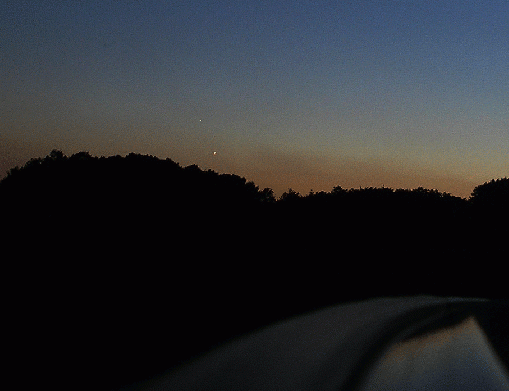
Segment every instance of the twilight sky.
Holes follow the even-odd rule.
[[[46,155],[55,147],[68,155],[82,150],[101,156],[139,152],[172,159],[184,165],[197,164],[202,168],[238,174],[262,187],[272,187],[278,194],[290,187],[306,195],[310,189],[330,191],[332,187],[387,186],[395,188],[428,187],[467,197],[475,185],[509,175],[509,3],[504,0],[379,0],[304,1],[300,0],[192,0],[174,1],[152,0],[3,0],[0,5],[1,26],[0,31],[0,178],[13,165],[20,165],[32,157]]]

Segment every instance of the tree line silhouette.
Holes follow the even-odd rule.
[[[344,189],[338,185],[329,192],[321,191],[302,195],[290,188],[277,199],[270,188],[262,189],[238,175],[222,174],[193,165],[185,167],[171,160],[132,153],[126,156],[95,157],[84,151],[68,156],[55,149],[48,156],[29,160],[24,166],[11,169],[0,183],[0,200],[2,207],[4,269],[15,298],[12,310],[22,320],[17,333],[37,318],[40,339],[33,335],[26,342],[37,347],[48,335],[59,341],[55,346],[82,353],[100,348],[103,353],[94,363],[91,373],[101,373],[103,366],[108,368],[104,385],[113,387],[139,379],[172,366],[224,340],[273,321],[330,304],[373,297],[424,294],[508,298],[504,268],[509,210],[509,178],[497,179],[477,186],[468,200],[435,190],[376,188]]]

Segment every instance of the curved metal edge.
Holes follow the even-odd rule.
[[[469,316],[476,313],[483,306],[491,304],[483,300],[471,299],[456,300],[452,299],[444,303],[435,304],[412,310],[392,320],[387,326],[382,334],[378,336],[377,340],[373,341],[372,348],[364,354],[354,367],[356,368],[343,384],[341,389],[348,390],[361,390],[364,383],[367,377],[374,366],[394,343],[420,335],[428,333],[441,328],[454,325],[462,321]]]

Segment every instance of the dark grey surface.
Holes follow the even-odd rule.
[[[509,390],[509,384],[507,371],[496,354],[484,332],[474,317],[470,316],[458,324],[406,341],[394,344],[377,364],[363,385],[362,390],[366,391],[387,390],[439,390],[444,389],[452,391],[497,390]]]
[[[389,345],[444,316],[451,308],[482,302],[476,299],[444,298],[421,296],[404,298],[382,298],[347,304],[328,308],[282,322],[233,341],[199,358],[158,378],[132,388],[147,390],[337,390],[363,386],[369,378],[360,374],[368,367],[376,368],[376,358],[371,355],[383,357]]]

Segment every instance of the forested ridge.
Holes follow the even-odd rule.
[[[290,189],[277,199],[271,189],[262,189],[240,176],[199,169],[196,165],[183,167],[172,160],[131,153],[127,156],[95,157],[84,151],[68,157],[56,149],[44,158],[32,159],[20,168],[13,168],[0,183],[3,227],[3,264],[12,311],[20,315],[18,333],[36,322],[36,331],[25,342],[49,350],[48,339],[54,338],[56,348],[86,353],[97,348],[103,352],[90,367],[91,377],[107,374],[106,387],[133,381],[181,362],[215,344],[278,319],[331,304],[371,297],[422,294],[508,298],[505,271],[509,206],[509,178],[497,179],[477,186],[468,200],[425,188],[412,189],[371,188],[345,189],[337,186],[328,192],[311,192],[304,196]]]
[[[56,149],[44,158],[32,159],[21,168],[14,167],[0,183],[0,194],[5,224],[15,236],[36,239],[52,232],[55,242],[73,239],[66,237],[72,230],[78,243],[95,232],[95,236],[87,242],[87,246],[95,247],[94,239],[103,240],[107,249],[110,238],[120,253],[124,251],[120,242],[131,235],[136,243],[159,238],[167,245],[176,246],[179,239],[223,247],[223,251],[244,241],[247,256],[263,250],[267,257],[284,245],[287,255],[302,255],[331,257],[332,253],[359,258],[388,256],[395,260],[433,255],[440,258],[471,257],[496,254],[499,248],[485,236],[489,233],[501,232],[508,215],[509,179],[499,179],[477,186],[468,200],[442,192],[422,188],[412,189],[371,188],[345,189],[338,185],[329,192],[312,192],[302,195],[290,189],[277,199],[270,188],[261,189],[252,182],[233,174],[219,174],[211,170],[202,170],[196,165],[184,167],[171,160],[132,153],[126,156],[94,157],[84,151],[68,157]],[[153,251],[147,246],[142,251]]]

